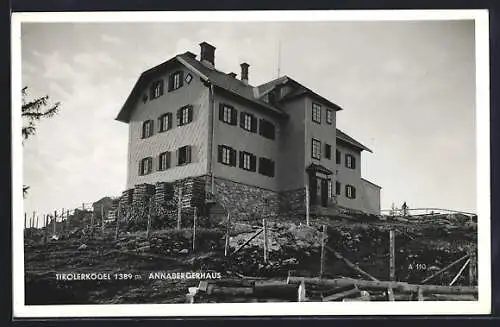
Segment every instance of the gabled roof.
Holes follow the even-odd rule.
[[[195,55],[190,52],[186,52],[175,57],[142,73],[133,88],[125,103],[116,118],[117,121],[127,122],[129,121],[134,102],[152,78],[166,71],[172,66],[176,64],[181,64],[196,74],[206,82],[211,83],[218,89],[226,91],[243,99],[251,102],[267,110],[272,113],[282,117],[287,117],[288,115],[280,109],[269,104],[259,99],[255,94],[258,90],[252,86],[244,83],[240,80],[216,69],[205,65],[195,59]]]
[[[325,103],[333,109],[337,111],[342,110],[340,106],[327,99],[300,83],[290,77],[285,75],[269,82],[262,84],[258,86],[259,92],[260,95],[264,95],[273,89],[278,85],[282,85],[289,84],[295,86],[295,90],[281,99],[280,100],[281,102],[285,101],[304,95],[308,95],[321,101]]]
[[[365,150],[371,153],[373,153],[373,151],[359,142],[354,139],[340,130],[336,128],[336,135],[337,141],[340,141],[348,144],[349,145],[353,146],[358,149],[363,150]]]

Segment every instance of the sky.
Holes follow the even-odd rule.
[[[215,65],[219,70],[240,73],[239,64],[245,61],[250,64],[249,75],[250,84],[258,85],[277,77],[279,60],[280,75],[287,75],[341,106],[343,110],[337,113],[337,127],[372,149],[374,153],[363,152],[361,166],[363,177],[381,186],[381,207],[388,210],[394,202],[399,207],[405,200],[410,208],[434,207],[476,212],[476,162],[474,21],[297,22],[111,23],[23,23],[21,28],[22,84],[28,87],[28,98],[49,95],[52,101],[61,101],[61,111],[55,117],[38,122],[36,134],[24,142],[23,149],[23,181],[31,187],[24,203],[25,212],[49,213],[62,208],[74,208],[107,196],[118,196],[126,187],[128,126],[114,120],[137,79],[143,71],[186,51],[199,55],[199,43],[205,41],[215,46]]]

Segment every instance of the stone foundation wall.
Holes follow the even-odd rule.
[[[278,193],[273,191],[227,180],[219,178],[215,178],[216,200],[230,211],[231,215],[239,220],[248,221],[259,220],[263,218],[274,218],[279,214],[280,206],[280,198]]]
[[[280,214],[285,215],[301,214],[306,211],[305,204],[306,206],[305,199],[306,193],[304,187],[299,189],[293,190],[288,191],[280,192]]]

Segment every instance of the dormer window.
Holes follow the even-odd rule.
[[[163,95],[163,80],[158,80],[153,83],[150,90],[150,99],[154,99],[159,97]]]
[[[181,86],[182,88],[183,80],[183,73],[182,71],[178,71],[173,73],[172,73],[169,78],[169,91],[172,91],[180,88]]]

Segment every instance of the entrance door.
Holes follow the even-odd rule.
[[[326,179],[321,179],[321,205],[326,207],[328,204],[328,180]]]
[[[318,184],[317,178],[313,175],[315,174],[310,174],[309,177],[309,187],[310,201],[310,205],[314,205],[317,204],[318,200],[318,194],[317,190],[319,185]]]

